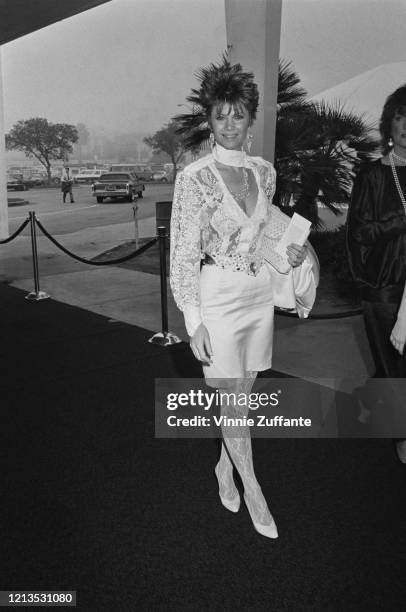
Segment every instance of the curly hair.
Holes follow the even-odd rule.
[[[384,155],[392,149],[389,145],[389,139],[391,138],[392,122],[396,114],[406,115],[406,84],[404,84],[387,97],[383,109],[380,120],[379,127],[381,138],[381,148]]]

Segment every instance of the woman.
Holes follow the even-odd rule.
[[[178,174],[174,194],[171,225],[171,286],[177,306],[183,311],[193,353],[202,363],[207,385],[249,394],[258,371],[271,367],[274,304],[271,275],[264,261],[263,244],[264,230],[269,227],[273,215],[271,203],[275,187],[275,171],[272,164],[259,157],[249,157],[242,146],[251,140],[249,129],[255,120],[259,95],[252,73],[244,72],[240,64],[232,65],[224,58],[223,63],[202,70],[200,91],[192,90],[206,116],[211,133],[212,153],[192,163]],[[220,458],[215,470],[218,481],[220,499],[225,507],[234,512],[239,511],[240,499],[233,477],[233,465],[237,470],[244,486],[244,498],[255,528],[264,536],[274,538],[278,536],[277,529],[254,472],[249,427],[222,427],[223,439]],[[306,257],[307,248],[291,244],[287,254],[290,266],[300,266]],[[243,415],[246,407],[222,405],[222,414],[232,417]]]
[[[361,169],[355,181],[347,221],[347,242],[350,267],[354,278],[358,281],[363,302],[365,325],[376,368],[375,377],[401,378],[406,377],[406,359],[404,353],[406,337],[406,198],[406,84],[387,97],[380,121],[383,157]],[[398,440],[396,445],[399,459],[406,464],[406,440]]]

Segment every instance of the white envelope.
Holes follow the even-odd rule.
[[[289,245],[293,243],[303,246],[309,236],[311,227],[311,222],[297,213],[294,213],[288,226],[274,249],[277,253],[287,261],[287,255],[286,250]]]

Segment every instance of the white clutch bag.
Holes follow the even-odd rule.
[[[286,215],[275,205],[271,205],[271,218],[265,230],[263,240],[263,253],[265,260],[279,272],[283,274],[287,274],[291,268],[291,267],[286,258],[282,257],[275,249],[288,227],[291,219]]]
[[[272,204],[272,212],[270,221],[265,231],[263,243],[263,255],[268,264],[268,268],[272,278],[274,303],[276,307],[298,313],[300,318],[306,318],[314,304],[319,275],[319,264],[317,256],[309,243],[307,243],[309,252],[304,262],[299,266],[292,268],[285,255],[286,246],[291,243],[304,244],[310,230],[310,222],[298,215],[291,219],[277,207]]]

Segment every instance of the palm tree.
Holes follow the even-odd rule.
[[[341,211],[335,204],[349,199],[355,167],[362,161],[368,160],[379,144],[371,135],[372,127],[367,125],[363,118],[345,110],[339,103],[329,105],[324,102],[305,102],[303,106],[295,104],[291,107],[288,103],[278,110],[276,133],[276,156],[277,184],[274,202],[282,207],[293,205],[290,212],[299,212],[311,220],[314,225],[319,225],[318,208],[319,199],[337,216]]]
[[[291,62],[284,59],[279,59],[278,84],[278,88],[277,99],[278,111],[287,106],[291,108],[302,108],[306,105],[307,91],[302,87],[300,77],[294,70]]]

